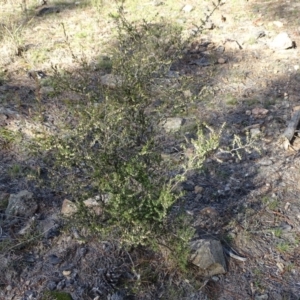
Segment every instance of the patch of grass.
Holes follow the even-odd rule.
[[[16,178],[20,176],[22,172],[22,168],[21,165],[17,164],[13,164],[15,165],[12,165],[8,171],[8,174],[11,176],[9,177]]]
[[[7,149],[11,148],[14,144],[19,143],[21,139],[21,137],[20,133],[12,131],[4,127],[0,127],[0,145],[3,149]]]
[[[276,237],[280,238],[282,235],[282,229],[278,227],[278,228],[273,229],[272,231],[275,237]]]
[[[281,242],[279,243],[278,243],[276,247],[279,252],[283,253],[288,252],[291,248],[290,244],[287,242]]]
[[[44,293],[44,297],[43,295],[42,300],[72,300],[72,298],[70,294],[64,292],[58,291],[47,291]]]
[[[238,100],[235,96],[231,94],[227,94],[225,97],[225,101],[227,105],[234,106],[238,104]]]

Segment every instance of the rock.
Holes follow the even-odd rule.
[[[214,219],[218,217],[219,215],[219,214],[216,210],[215,208],[211,207],[206,207],[202,209],[201,210],[199,213],[200,215],[205,216],[212,218],[214,218]]]
[[[63,202],[61,210],[61,214],[63,214],[65,216],[71,216],[76,213],[78,209],[77,208],[76,204],[73,202],[67,199],[66,198]]]
[[[225,44],[225,49],[228,50],[236,51],[237,50],[242,50],[242,46],[235,40],[227,40]]]
[[[38,205],[36,201],[33,197],[32,193],[26,190],[24,190],[16,194],[11,194],[9,198],[9,202],[7,207],[5,213],[8,217],[15,216],[19,216],[27,218],[31,217],[36,211],[38,207]]]
[[[195,8],[191,5],[188,4],[186,5],[182,8],[182,12],[183,11],[186,13],[192,12],[191,11]]]
[[[212,22],[209,21],[205,23],[203,27],[205,29],[211,30],[215,28],[215,24]]]
[[[21,235],[29,234],[31,230],[32,229],[34,224],[36,220],[36,217],[34,216],[32,217],[28,220],[26,224],[22,229],[18,231],[18,234]]]
[[[273,161],[271,159],[267,158],[262,158],[258,163],[263,166],[269,166],[273,164]]]
[[[258,39],[266,36],[266,35],[265,31],[261,30],[257,31],[255,34],[255,38]]]
[[[117,87],[119,87],[123,84],[123,80],[122,80],[121,76],[111,74],[108,74],[101,76],[100,80],[102,84],[103,85],[109,88],[113,89]]]
[[[219,64],[223,64],[226,63],[226,59],[224,58],[219,58],[218,61]]]
[[[60,263],[61,261],[61,259],[54,254],[50,254],[52,255],[49,255],[49,263],[53,265],[56,265]]]
[[[64,276],[69,276],[71,273],[71,271],[69,270],[65,270],[62,272]]]
[[[271,49],[278,50],[283,50],[287,49],[292,48],[294,47],[294,43],[290,38],[286,32],[281,32],[283,33],[278,34],[271,42],[269,46],[270,46]]]
[[[50,281],[49,283],[48,281],[47,288],[51,291],[55,290],[57,285],[56,284],[54,281]]]
[[[261,134],[261,132],[259,128],[254,128],[250,129],[250,131],[251,137],[255,137]]]
[[[5,125],[7,119],[8,119],[7,115],[0,113],[0,125],[3,125],[1,126]]]
[[[169,117],[171,118],[167,118],[165,122],[163,124],[163,128],[168,132],[177,131],[181,128],[184,123],[184,119],[179,117]]]
[[[204,192],[203,191],[203,187],[196,185],[194,189],[194,191],[196,194]]]
[[[226,273],[226,264],[222,246],[220,242],[216,240],[210,239],[199,239],[194,241],[190,242],[191,253],[190,257],[190,261],[195,265],[199,267],[201,275],[210,277],[215,275],[222,274]]]
[[[192,92],[190,90],[187,90],[183,91],[183,94],[185,98],[189,98],[192,97]]]
[[[100,206],[99,202],[94,198],[90,198],[82,202],[84,203],[86,207],[90,208],[94,211],[97,216],[98,214],[98,216],[102,214],[102,208]]]
[[[273,21],[273,24],[279,28],[283,27],[283,23],[279,21]]]
[[[252,114],[255,115],[266,115],[269,111],[269,110],[262,108],[256,108],[252,109]]]
[[[42,233],[44,237],[48,239],[58,235],[59,233],[59,227],[60,227],[58,218],[59,217],[55,214],[49,216],[44,219],[39,221],[37,225],[37,229]]]

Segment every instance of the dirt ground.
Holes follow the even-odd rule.
[[[178,298],[169,291],[159,291],[157,287],[149,285],[149,293],[132,299],[201,299],[236,300],[243,299],[300,300],[300,265],[298,261],[300,237],[300,136],[297,131],[291,145],[287,150],[282,147],[280,138],[293,114],[300,106],[300,63],[299,59],[300,33],[300,1],[260,1],[228,0],[213,13],[202,34],[185,49],[182,59],[173,64],[171,72],[190,78],[189,91],[194,97],[189,109],[190,114],[183,117],[201,120],[217,130],[225,123],[219,150],[206,161],[202,172],[193,174],[187,183],[186,210],[193,218],[194,225],[199,235],[207,235],[219,238],[247,260],[243,262],[228,256],[228,272],[205,280],[203,288],[197,291],[190,288],[190,294]],[[77,57],[84,56],[91,65],[96,63],[100,55],[106,55],[106,45],[110,42],[114,26],[107,16],[114,9],[113,5],[104,1],[98,12],[95,7],[80,2],[48,3],[59,8],[59,12],[41,13],[30,3],[28,13],[23,16],[19,1],[0,1],[1,13],[0,25],[5,33],[0,39],[0,116],[1,128],[21,132],[30,138],[34,129],[42,127],[55,131],[55,124],[62,121],[62,95],[53,95],[53,90],[46,85],[39,89],[35,80],[28,76],[28,70],[41,70],[50,76],[53,72],[53,66],[75,72],[79,65],[68,53],[70,44]],[[115,273],[136,280],[131,270],[131,256],[108,242],[87,241],[82,244],[75,230],[59,232],[60,224],[56,217],[61,208],[64,193],[39,188],[35,181],[35,174],[47,167],[36,165],[35,157],[25,157],[21,144],[9,147],[2,141],[0,173],[0,185],[1,197],[24,190],[32,190],[39,203],[38,221],[51,223],[38,226],[53,227],[51,235],[43,237],[37,244],[22,246],[22,239],[16,234],[29,220],[19,220],[8,225],[3,218],[0,243],[4,243],[8,237],[19,242],[1,254],[1,265],[6,274],[0,274],[0,299],[40,299],[42,290],[55,289],[69,292],[74,299],[128,299],[114,290]],[[207,6],[212,12],[213,6],[210,1],[169,1],[128,1],[128,16],[133,19],[154,18],[156,14],[166,17],[171,21],[184,27],[187,33],[195,29]],[[245,136],[246,132],[257,136],[256,145],[260,150],[244,153],[241,160],[224,151],[230,146],[235,135]],[[270,46],[276,35],[285,31],[293,42],[293,46],[288,49],[275,49]],[[42,122],[34,117],[39,108],[40,101],[46,107]],[[91,294],[86,293],[86,282],[95,287]],[[149,261],[153,269],[158,263],[149,253]],[[186,5],[191,5],[192,9],[185,12]],[[110,257],[104,264],[101,257]],[[4,216],[4,209],[0,207],[0,213]],[[107,290],[105,295],[100,290]],[[54,219],[49,221],[50,214]]]

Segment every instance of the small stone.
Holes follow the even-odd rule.
[[[195,185],[194,192],[198,194],[203,192],[203,187],[197,185],[196,187]]]
[[[291,202],[286,202],[285,206],[284,207],[285,210],[288,210],[291,204],[289,203]]]
[[[183,11],[186,13],[192,12],[191,11],[195,8],[191,5],[188,4],[186,5],[182,8],[182,12]]]
[[[12,290],[12,286],[10,285],[9,284],[6,288],[7,291],[11,291]]]
[[[299,70],[299,65],[295,65],[294,68],[296,71]]]
[[[24,190],[16,194],[11,194],[9,198],[9,202],[5,212],[5,214],[9,217],[17,216],[29,218],[30,217],[35,213],[38,207],[38,205],[35,199],[34,198],[32,193],[26,190]]]
[[[49,262],[53,265],[59,264],[61,261],[61,259],[55,255],[53,254],[51,255],[49,255]]]
[[[273,21],[273,24],[279,28],[283,27],[283,23],[279,21]]]
[[[187,90],[183,91],[183,94],[185,98],[190,98],[192,96],[192,92],[190,90]]]
[[[191,251],[190,260],[193,264],[199,267],[199,272],[204,276],[212,276],[226,273],[226,264],[222,246],[220,242],[216,240],[210,239],[201,239],[190,242]]]
[[[165,123],[163,123],[163,125],[164,129],[168,132],[174,131],[178,131],[184,123],[184,119],[179,117],[169,117],[171,118],[167,118]]]
[[[69,276],[71,273],[71,271],[69,270],[65,270],[62,272],[64,276]]]
[[[56,284],[54,281],[49,281],[51,282],[48,282],[47,286],[50,291],[51,291],[55,290],[57,285]]]
[[[109,88],[113,89],[117,87],[120,87],[123,83],[123,79],[119,76],[111,74],[107,74],[100,77],[101,84]]]
[[[260,165],[265,166],[269,166],[273,164],[273,161],[271,159],[267,158],[264,158],[260,160],[259,163]]]
[[[226,59],[224,58],[219,58],[218,61],[219,64],[223,64],[226,63]]]
[[[251,110],[246,110],[245,114],[249,116],[251,115]]]
[[[293,42],[290,38],[286,32],[282,32],[275,37],[270,44],[270,48],[271,48],[275,50],[283,50],[295,47]]]
[[[66,216],[71,216],[76,213],[78,209],[77,208],[75,203],[67,199],[66,198],[63,202],[62,206],[61,213],[62,214]]]
[[[25,283],[26,286],[29,286],[30,284],[30,280],[27,280]]]
[[[83,202],[86,207],[90,208],[94,211],[97,216],[98,214],[98,216],[102,214],[102,208],[100,206],[99,201],[98,201],[94,198],[90,198],[84,201]]]
[[[218,216],[218,213],[215,208],[211,207],[207,207],[203,208],[200,212],[200,215],[211,216],[209,217],[214,217],[214,218]]]
[[[251,130],[250,128],[250,133],[252,137],[255,137],[261,134],[261,132],[259,128],[252,128]]]
[[[269,111],[269,110],[262,108],[256,108],[252,109],[252,114],[255,115],[266,115]]]

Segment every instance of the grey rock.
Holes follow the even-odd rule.
[[[256,32],[255,36],[256,38],[257,39],[261,38],[266,36],[266,35],[265,31],[262,30],[258,30],[260,31]]]
[[[210,239],[200,239],[190,242],[191,253],[190,257],[190,261],[195,265],[199,267],[201,275],[206,276],[212,276],[226,273],[226,264],[222,246],[220,242],[216,240]]]
[[[292,48],[294,45],[293,41],[290,38],[286,32],[281,32],[283,33],[278,34],[271,42],[269,46],[273,49],[276,50],[284,50],[290,48]]]
[[[261,132],[259,128],[251,128],[250,131],[251,137],[253,137],[257,136],[261,134]]]
[[[33,197],[32,193],[26,190],[24,190],[16,194],[11,194],[9,198],[9,202],[7,207],[5,213],[8,217],[17,216],[25,217],[27,218],[32,216],[36,211],[38,207],[38,205],[36,201]]]
[[[184,123],[184,119],[179,117],[169,117],[171,118],[167,118],[165,122],[162,124],[164,128],[167,132],[176,131],[178,131]]]
[[[259,163],[260,165],[265,166],[269,166],[273,164],[273,161],[271,159],[267,158],[264,158],[260,160]]]
[[[111,74],[108,74],[101,76],[100,80],[102,84],[103,85],[109,88],[113,89],[117,87],[120,87],[123,83],[123,78],[122,80],[121,76]]]
[[[59,264],[61,261],[61,259],[54,254],[50,255],[49,256],[49,263],[53,265]]]
[[[50,281],[47,285],[47,288],[51,291],[55,290],[57,285],[56,284],[54,281]]]

